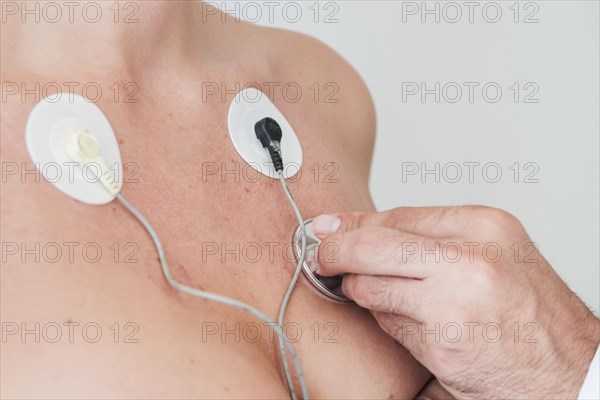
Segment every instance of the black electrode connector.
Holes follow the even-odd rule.
[[[255,133],[257,138],[266,149],[268,150],[276,171],[279,172],[283,171],[284,167],[281,152],[281,147],[282,131],[280,125],[272,118],[267,117],[255,123]]]

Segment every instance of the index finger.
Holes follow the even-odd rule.
[[[392,276],[417,279],[423,279],[432,275],[435,266],[422,257],[421,251],[424,247],[435,250],[440,245],[430,239],[389,228],[373,226],[369,226],[346,232],[340,232],[327,237],[321,241],[318,249],[315,269],[318,274],[324,276],[333,276],[345,273],[351,273],[369,275]]]

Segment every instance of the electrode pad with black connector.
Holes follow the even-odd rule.
[[[274,161],[271,155],[271,151],[266,151],[260,137],[257,141],[256,130],[257,122],[263,121],[267,118],[277,123],[282,135],[279,141],[279,153],[283,163],[283,175],[286,180],[299,173],[303,159],[302,147],[293,128],[282,113],[270,100],[266,94],[254,88],[246,88],[236,94],[230,105],[228,113],[228,132],[232,143],[239,156],[252,168],[264,175],[274,179],[279,179],[279,174],[274,167]]]
[[[255,124],[255,132],[256,136],[264,147],[268,150],[276,172],[283,171],[284,166],[281,154],[281,148],[282,130],[278,123],[273,118],[266,117]]]

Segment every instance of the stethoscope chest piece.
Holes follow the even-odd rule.
[[[312,225],[313,219],[304,220],[304,227],[306,231],[306,256],[302,268],[304,275],[313,286],[317,290],[323,295],[330,299],[341,302],[349,303],[353,301],[345,296],[341,290],[342,276],[328,277],[324,277],[317,274],[311,269],[311,264],[315,253],[320,243],[320,239],[316,237],[312,229]],[[301,257],[301,226],[298,226],[293,235],[293,248],[296,261]]]

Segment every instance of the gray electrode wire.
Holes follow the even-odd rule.
[[[258,121],[254,126],[254,130],[256,137],[268,152],[276,172],[278,173],[279,179],[284,192],[293,209],[298,221],[302,236],[301,254],[298,258],[298,263],[295,272],[282,301],[278,318],[278,323],[283,332],[283,326],[285,313],[289,301],[295,287],[306,256],[306,233],[303,219],[298,207],[289,190],[283,173],[284,165],[281,149],[281,141],[283,136],[283,132],[281,127],[276,120],[270,117],[266,117]],[[297,397],[285,350],[285,344],[280,342],[279,347],[287,385],[292,400],[296,400]],[[306,390],[303,373],[300,369],[297,369],[299,381],[302,387],[303,396],[306,397]],[[284,333],[282,339],[288,341]]]
[[[299,225],[301,228],[301,252],[295,272],[281,304],[278,318],[278,322],[281,328],[283,328],[285,313],[291,296],[296,285],[304,263],[306,255],[306,232],[303,219],[296,203],[287,185],[282,171],[278,171],[280,183],[285,193],[287,198],[291,205],[298,220]],[[280,342],[279,346],[286,379],[291,398],[297,399],[289,365],[285,351],[284,344]],[[298,377],[304,397],[307,391],[303,374],[302,369],[296,369],[298,373]],[[286,339],[284,333],[284,341]]]
[[[138,219],[150,236],[157,250],[163,274],[168,283],[176,289],[192,296],[213,301],[238,308],[249,313],[262,320],[268,324],[273,326],[278,338],[279,342],[288,348],[298,375],[302,390],[302,395],[304,399],[308,399],[308,395],[301,367],[295,350],[292,344],[287,341],[280,324],[276,323],[263,313],[251,306],[242,302],[220,295],[193,288],[182,284],[173,278],[169,269],[162,245],[158,236],[151,225],[139,211],[124,198],[122,194],[117,193],[116,197],[131,214]],[[284,352],[281,352],[282,359],[287,366],[287,360],[284,347]],[[292,203],[296,211],[297,207]]]

